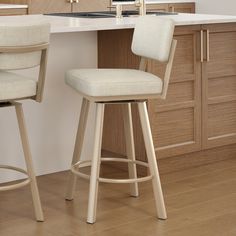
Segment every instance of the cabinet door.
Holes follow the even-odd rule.
[[[170,83],[166,100],[150,100],[148,103],[148,108],[150,119],[155,148],[160,158],[170,156],[196,151],[201,149],[201,65],[199,52],[200,44],[200,26],[194,27],[176,27],[175,38],[178,42],[173,67]],[[150,60],[148,70],[162,78],[164,77],[164,73],[165,65]]]
[[[72,6],[72,4],[67,0],[31,0],[30,4],[29,5],[29,14],[36,14],[53,13],[64,13],[71,12]]]
[[[73,12],[84,12],[101,11],[109,11],[110,9],[110,0],[79,0],[79,2],[77,3],[73,3]]]
[[[195,13],[195,3],[172,3],[174,4],[169,4],[169,11],[171,12],[186,13]]]
[[[0,16],[4,16],[17,15],[26,15],[27,13],[27,9],[21,8],[23,9],[0,9]]]
[[[207,25],[203,27],[204,30],[208,30],[209,32],[208,36],[209,40],[207,40],[207,31],[204,32],[205,40],[205,50],[209,52],[207,61],[207,56],[205,52],[205,59],[202,66],[203,67],[202,74],[202,97],[203,119],[202,129],[203,137],[203,147],[204,149],[236,143],[236,24],[223,24],[221,25]]]

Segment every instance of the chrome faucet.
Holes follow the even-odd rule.
[[[122,16],[123,5],[130,5],[134,4],[137,8],[138,6],[139,11],[139,15],[146,15],[146,5],[145,0],[140,0],[130,1],[124,2],[126,1],[120,1],[119,3],[119,0],[118,1],[114,1],[113,4],[116,5],[116,16],[117,18],[121,18]]]
[[[135,5],[135,6],[139,8],[139,15],[146,15],[146,5],[145,0],[136,0]]]

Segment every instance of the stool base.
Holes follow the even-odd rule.
[[[96,116],[94,137],[93,154],[91,161],[84,161],[80,160],[85,131],[88,115],[89,105],[90,101],[83,97],[83,101],[80,116],[80,120],[76,140],[74,154],[71,166],[70,180],[67,191],[66,198],[68,200],[72,200],[76,182],[76,175],[90,180],[88,209],[87,222],[91,224],[95,223],[96,219],[97,202],[98,186],[99,182],[107,183],[130,184],[131,196],[138,196],[138,183],[150,180],[152,181],[157,213],[158,218],[163,219],[167,218],[163,195],[161,185],[157,164],[155,151],[153,143],[150,125],[148,115],[146,104],[146,101],[142,100],[138,101],[128,101],[96,102]],[[127,159],[106,157],[107,158],[101,157],[101,149],[103,125],[104,111],[106,103],[113,104],[121,103],[123,112],[125,135],[126,143]],[[132,119],[131,108],[131,103],[137,103],[145,144],[148,159],[148,163],[135,160],[135,154]],[[101,162],[105,161],[118,162],[123,162],[128,163],[129,175],[129,179],[112,179],[99,177],[100,168]],[[136,165],[146,166],[150,171],[150,175],[143,177],[137,177]],[[80,171],[80,169],[91,165],[91,175],[88,175]]]

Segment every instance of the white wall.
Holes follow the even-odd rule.
[[[197,13],[214,14],[232,15],[236,15],[236,0],[196,0],[196,9]]]

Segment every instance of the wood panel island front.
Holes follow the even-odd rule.
[[[149,114],[151,122],[154,141],[158,157],[161,158],[205,150],[236,143],[236,48],[236,24],[232,23],[230,24],[217,24],[186,26],[177,26],[175,32],[175,37],[178,41],[178,44],[167,99],[162,101],[158,100],[148,100],[148,106]],[[117,31],[100,31],[98,35],[99,45],[99,67],[138,68],[139,59],[134,56],[130,49],[133,30],[128,29]],[[121,111],[111,106],[107,110],[106,121],[110,126],[104,129],[107,137],[104,140],[104,148],[113,152],[125,154],[125,148],[123,135]],[[145,157],[142,135],[140,131],[139,122],[134,121],[136,133],[136,142],[138,149],[135,151],[141,160]],[[149,61],[148,71],[157,75],[163,78],[164,66],[154,61]],[[136,115],[134,119],[139,119]],[[113,131],[117,135],[112,135]]]
[[[167,99],[162,101],[148,100],[148,110],[150,117],[155,146],[158,158],[167,158],[170,165],[166,170],[183,168],[189,165],[197,165],[233,157],[236,153],[236,21],[236,16],[219,16],[192,14],[180,14],[168,16],[160,16],[172,18],[176,24],[175,34],[178,44]],[[60,97],[59,101],[77,99],[77,95],[63,87],[63,78],[65,70],[72,68],[91,67],[97,66],[101,68],[138,68],[139,58],[133,55],[130,49],[133,30],[136,20],[135,16],[121,19],[110,18],[102,19],[89,19],[35,15],[33,16],[23,16],[1,17],[0,25],[7,24],[14,22],[41,21],[45,20],[51,22],[52,28],[51,52],[49,57],[48,76],[49,85],[45,100],[49,99],[41,107],[47,106],[54,93]],[[63,107],[64,101],[57,112],[53,113],[54,108],[49,106],[41,111],[49,116],[55,118],[63,124],[63,130],[58,122],[57,130],[62,136],[54,136],[53,144],[62,138],[65,142],[59,142],[63,151],[54,153],[53,147],[47,146],[45,151],[37,150],[52,159],[57,160],[58,156],[66,158],[60,166],[55,166],[46,172],[55,171],[69,168],[69,159],[72,154],[73,140],[76,130],[75,126],[77,122],[72,123],[77,117],[78,108],[73,101],[70,106]],[[103,148],[107,151],[120,154],[125,154],[125,147],[124,143],[121,110],[107,106],[105,113]],[[144,146],[135,105],[133,106],[133,117],[137,159],[145,160]],[[148,71],[162,77],[165,66],[153,61],[148,62]],[[66,92],[60,93],[55,90],[58,82]],[[48,127],[47,134],[55,133],[55,126]],[[91,129],[87,139],[88,143],[92,142],[93,135]],[[89,145],[84,154],[85,159],[89,154]],[[69,115],[62,110],[75,110]],[[64,58],[58,57],[59,51]],[[68,133],[63,133],[68,126]],[[60,113],[60,121],[56,118]],[[170,160],[166,157],[175,157]],[[38,170],[41,174],[45,172]],[[75,52],[71,51],[73,47]]]

